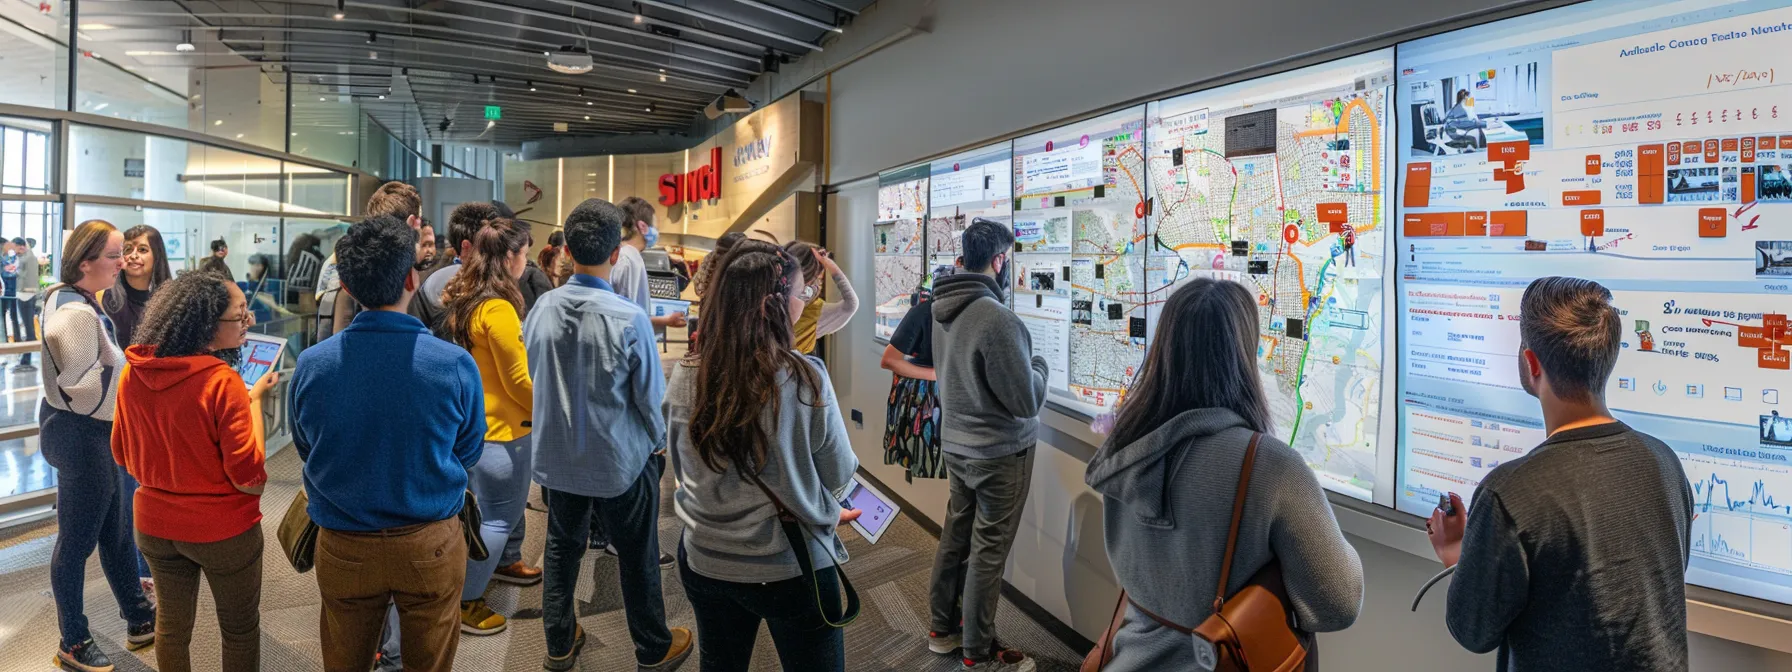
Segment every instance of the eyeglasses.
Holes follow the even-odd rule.
[[[252,323],[254,318],[252,312],[246,312],[239,317],[218,319],[218,322],[223,323],[240,323],[246,325]]]

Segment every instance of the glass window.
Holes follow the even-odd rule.
[[[0,7],[0,53],[4,54],[4,69],[8,74],[0,88],[0,103],[64,110],[67,104],[68,60],[67,38],[68,32],[66,12],[69,3],[64,0],[41,0],[32,2],[10,2]]]
[[[276,213],[283,211],[311,214],[343,215],[348,213],[348,185],[353,178],[346,174],[168,137],[75,124],[71,128],[70,193],[96,195],[185,204],[235,208]],[[287,194],[281,193],[283,175],[294,178]]]
[[[195,67],[219,63],[218,57],[237,58],[229,48],[217,40],[217,30],[161,31],[162,39],[146,43],[140,31],[104,24],[109,9],[101,2],[92,15],[83,11],[79,36],[81,49],[90,56],[79,60],[75,111],[194,131],[284,152],[287,145],[284,74],[268,74],[257,68],[229,67]],[[171,38],[185,38],[196,48],[189,53],[176,52]]]

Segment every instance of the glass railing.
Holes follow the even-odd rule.
[[[298,353],[313,344],[316,325],[315,287],[322,263],[329,258],[357,203],[356,186],[366,173],[309,156],[284,153],[214,135],[98,115],[0,104],[0,239],[29,238],[29,250],[0,255],[0,267],[12,273],[20,253],[37,256],[47,284],[53,283],[65,231],[88,219],[104,219],[124,231],[143,226],[159,232],[175,273],[198,268],[217,249],[240,287],[250,294],[257,322],[253,330],[289,341],[284,369],[290,369]],[[43,517],[52,503],[57,478],[38,450],[38,411],[43,392],[36,362],[41,345],[34,341],[41,318],[35,315],[28,330],[5,329],[10,342],[0,343],[0,527]],[[264,406],[269,450],[277,451],[290,442],[282,402],[286,378]],[[0,308],[19,303],[9,291],[0,295]],[[0,325],[13,314],[0,309]]]

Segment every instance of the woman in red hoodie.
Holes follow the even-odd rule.
[[[141,484],[134,497],[137,544],[149,563],[157,592],[157,668],[164,672],[187,672],[192,668],[189,652],[201,573],[211,587],[219,616],[224,670],[258,670],[259,666],[259,608],[263,548],[260,497],[266,481],[261,399],[278,378],[271,371],[249,390],[233,366],[253,319],[243,292],[228,278],[202,272],[184,274],[167,283],[154,295],[126,353],[127,367],[121,377],[112,442],[113,457]]]

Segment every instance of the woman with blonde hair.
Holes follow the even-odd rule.
[[[51,562],[51,587],[58,614],[61,640],[56,658],[63,667],[86,672],[109,672],[114,667],[92,638],[83,606],[87,559],[98,549],[103,573],[127,622],[127,645],[134,649],[149,645],[155,639],[155,609],[145,597],[137,572],[137,549],[123,515],[120,478],[110,448],[119,370],[125,362],[113,339],[113,326],[96,296],[115,285],[124,254],[124,237],[109,221],[89,220],[76,227],[64,244],[59,283],[44,293],[43,396],[39,411],[41,453],[58,475],[57,508],[58,533]]]

